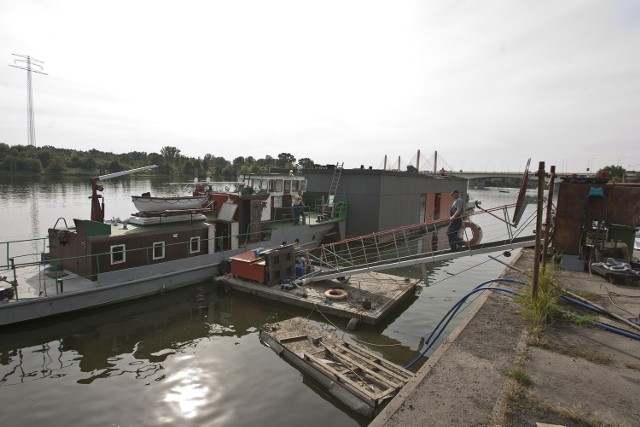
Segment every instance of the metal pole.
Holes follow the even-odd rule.
[[[537,211],[536,228],[535,233],[536,237],[535,244],[534,269],[533,274],[532,295],[533,299],[537,299],[538,289],[538,281],[540,261],[541,246],[540,241],[542,229],[543,204],[545,171],[545,162],[539,162],[539,168],[537,173],[538,181],[538,190]]]
[[[551,215],[553,200],[554,189],[555,171],[555,166],[552,165],[550,168],[549,191],[548,190],[547,204],[545,224],[544,233],[544,242],[542,260],[542,264],[543,270],[546,269],[547,258],[547,254],[550,237],[550,229]]]

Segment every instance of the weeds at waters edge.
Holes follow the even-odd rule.
[[[537,297],[534,299],[532,292],[533,287],[529,287],[526,294],[516,297],[521,306],[521,315],[524,319],[530,334],[538,336],[546,330],[560,314],[560,310],[558,304],[559,296],[556,289],[556,281],[557,273],[555,268],[547,266],[547,269],[540,269]]]

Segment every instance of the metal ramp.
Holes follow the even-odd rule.
[[[298,279],[297,283],[303,284],[321,280],[346,278],[348,276],[367,272],[380,271],[420,264],[501,251],[509,251],[520,247],[533,246],[535,242],[535,236],[516,237],[510,228],[514,226],[510,221],[505,221],[507,228],[507,238],[499,239],[483,243],[468,235],[466,248],[455,252],[450,249],[446,235],[449,220],[437,220],[370,234],[323,245],[304,252],[307,264],[311,266],[310,273]],[[492,212],[502,209],[508,218],[507,209],[515,206],[515,204],[481,211],[480,215],[485,213],[495,216]],[[467,220],[465,229],[469,228]]]

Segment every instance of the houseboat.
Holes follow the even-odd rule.
[[[201,206],[185,209],[159,209],[138,211],[126,220],[104,221],[104,205],[100,204],[102,187],[99,182],[125,174],[120,172],[92,178],[91,219],[74,219],[70,223],[61,217],[43,239],[46,243],[39,246],[49,248],[33,254],[33,246],[19,242],[6,242],[7,262],[0,270],[0,326],[97,307],[138,298],[208,280],[228,270],[230,256],[255,248],[292,244],[297,248],[312,248],[329,239],[337,240],[344,237],[346,217],[346,203],[337,201],[313,208],[296,204],[297,197],[304,197],[306,178],[296,174],[244,176],[237,183],[198,185],[193,195],[204,196]]]

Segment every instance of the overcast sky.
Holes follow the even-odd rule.
[[[0,8],[0,116],[0,141],[12,145],[27,145],[27,72],[11,67],[18,53],[44,62],[44,75],[32,75],[37,145],[121,153],[133,151],[158,152],[165,146],[175,146],[186,156],[261,157],[287,152],[299,159],[307,156],[317,163],[382,168],[386,155],[388,166],[414,164],[420,149],[421,168],[432,163],[435,150],[450,169],[521,171],[527,159],[556,166],[558,171],[583,171],[613,164],[640,171],[640,0],[508,0],[350,1],[258,0],[254,1],[0,0]]]

